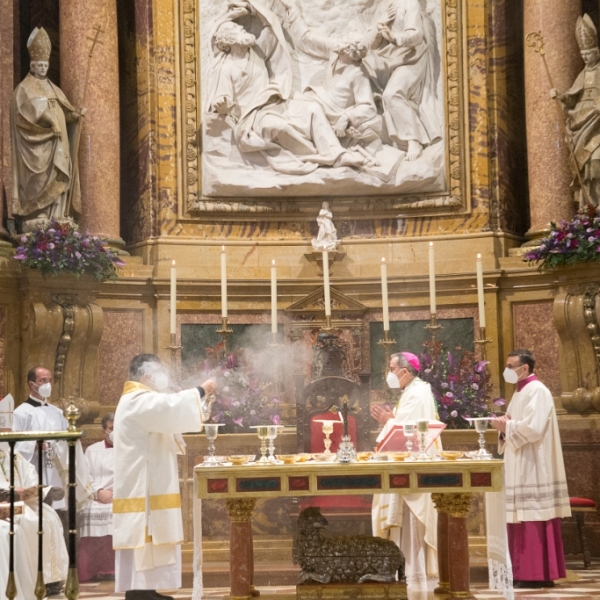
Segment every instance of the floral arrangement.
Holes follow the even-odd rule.
[[[223,356],[223,347],[220,343],[214,348],[206,348],[208,356],[205,366],[209,376],[215,378],[218,383],[215,401],[211,411],[211,421],[217,423],[224,423],[225,427],[221,428],[220,433],[234,432],[232,433],[249,432],[251,426],[272,424],[278,426],[281,422],[281,399],[276,392],[274,382],[262,379],[250,362],[246,360],[243,349]]]
[[[589,205],[578,211],[572,221],[561,221],[557,224],[552,221],[549,237],[542,238],[540,246],[531,250],[524,255],[524,260],[531,263],[539,263],[539,270],[584,261],[600,261],[600,216],[596,215],[595,207]]]
[[[424,344],[426,351],[420,356],[421,368],[420,377],[430,384],[437,404],[440,418],[451,429],[465,429],[470,427],[469,418],[488,416],[490,412],[490,399],[492,388],[490,373],[486,366],[489,361],[477,361],[473,352],[458,347],[451,351],[444,350],[442,342],[428,342]],[[499,398],[492,401],[497,407],[506,403],[503,399]]]
[[[77,225],[67,222],[60,222],[53,220],[43,227],[21,237],[21,243],[13,257],[27,267],[41,270],[42,274],[57,275],[63,273],[73,274],[78,277],[83,274],[88,274],[100,281],[113,280],[117,279],[116,267],[125,266],[117,254],[107,246],[107,242],[99,237],[79,232]]]

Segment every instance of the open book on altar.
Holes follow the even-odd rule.
[[[407,451],[406,445],[407,437],[405,436],[402,424],[394,424],[385,436],[377,446],[377,452],[402,452]],[[426,452],[440,436],[447,425],[439,421],[433,420],[429,422],[429,429],[426,435]],[[415,423],[414,434],[410,439],[413,443],[412,451],[418,450],[419,446],[418,441],[420,436]]]

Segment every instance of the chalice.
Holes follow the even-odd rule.
[[[209,455],[202,465],[207,466],[214,466],[220,463],[215,457],[214,455],[215,449],[215,442],[217,438],[218,434],[218,427],[225,425],[220,423],[216,424],[212,423],[205,423],[204,426],[205,433],[209,443],[208,448]]]
[[[403,424],[403,428],[404,434],[406,438],[406,450],[411,454],[406,460],[412,461],[414,459],[412,455],[412,451],[413,441],[412,441],[415,431],[415,422],[407,422]]]
[[[268,448],[269,454],[268,461],[274,463],[279,463],[275,457],[275,452],[274,441],[278,434],[278,429],[284,427],[279,425],[269,425],[268,428],[267,439],[269,440],[269,444]]]
[[[257,430],[257,435],[261,442],[261,446],[260,448],[261,454],[261,458],[256,462],[259,464],[268,464],[269,460],[266,455],[267,453],[267,441],[269,433],[269,425],[264,425],[262,426],[252,426],[251,428]]]
[[[493,455],[485,449],[486,444],[485,435],[489,423],[491,419],[490,417],[481,417],[475,418],[468,419],[474,424],[475,428],[479,435],[479,449],[472,458],[478,460],[488,460],[493,458]]]
[[[429,421],[425,419],[417,420],[417,426],[419,446],[419,453],[416,458],[416,460],[421,461],[427,461],[431,460],[431,456],[426,452],[426,437],[429,430]]]
[[[334,423],[341,423],[341,421],[335,420],[317,420],[315,421],[322,424],[322,431],[325,436],[324,443],[325,449],[323,454],[331,454],[330,448],[333,440],[330,440],[330,436],[333,431],[333,427]]]

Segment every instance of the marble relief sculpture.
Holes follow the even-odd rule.
[[[23,219],[23,231],[29,231],[45,224],[52,219],[62,221],[70,219],[69,211],[80,212],[79,189],[74,190],[71,207],[67,207],[67,200],[70,188],[78,182],[72,170],[71,152],[73,135],[70,124],[75,123],[85,114],[85,109],[77,110],[67,99],[63,92],[47,78],[51,48],[51,42],[45,30],[36,28],[30,36],[27,45],[30,57],[30,72],[15,89],[11,107],[11,123],[13,178],[13,213]]]
[[[325,4],[307,0],[207,0],[202,3],[202,30],[206,51],[202,68],[203,112],[203,195],[208,196],[281,196],[283,190],[288,196],[400,193],[443,193],[446,183],[443,132],[443,112],[438,45],[439,0],[333,0]]]
[[[322,207],[316,220],[319,227],[317,237],[312,239],[312,246],[315,251],[335,251],[340,243],[337,237],[337,231],[333,222],[333,215],[330,210],[328,201],[323,201]]]

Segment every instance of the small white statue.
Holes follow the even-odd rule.
[[[333,215],[329,208],[329,203],[324,200],[322,207],[316,220],[319,227],[317,238],[312,238],[312,246],[314,250],[321,251],[331,251],[336,250],[340,242],[337,237],[336,229],[332,220]]]

